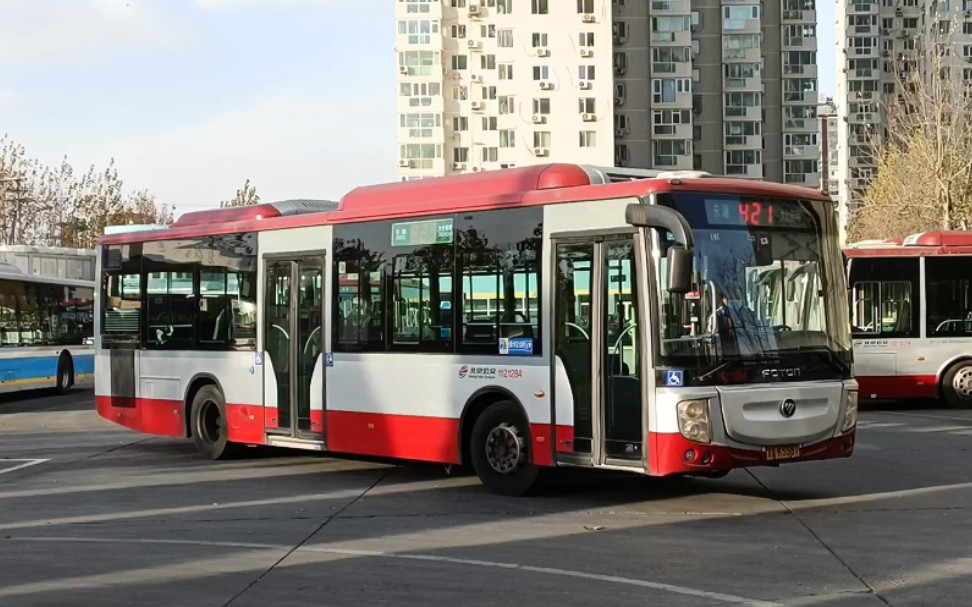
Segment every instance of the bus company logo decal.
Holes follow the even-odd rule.
[[[498,374],[496,367],[487,367],[462,365],[458,371],[458,377],[461,379],[469,378],[470,379],[496,379]]]
[[[787,418],[791,418],[795,414],[797,406],[795,401],[793,399],[787,398],[780,403],[780,414]]]

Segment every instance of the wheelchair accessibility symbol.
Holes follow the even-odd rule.
[[[668,370],[666,373],[666,386],[683,386],[683,370]]]

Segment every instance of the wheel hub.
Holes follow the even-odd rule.
[[[524,447],[525,443],[517,427],[504,422],[492,429],[487,437],[485,448],[487,461],[491,468],[499,473],[507,475],[512,474],[524,463],[525,457]]]
[[[212,401],[207,401],[201,406],[200,423],[202,436],[207,443],[215,443],[219,441],[223,424],[223,419],[220,414],[219,407]]]
[[[960,398],[965,399],[972,399],[972,367],[965,367],[957,372],[954,377],[952,383],[953,389]]]

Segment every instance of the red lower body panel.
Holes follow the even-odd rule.
[[[938,385],[938,378],[934,375],[928,376],[855,376],[859,386],[859,396],[860,400],[873,399],[886,399],[933,398],[937,397]]]
[[[458,464],[460,460],[459,420],[456,419],[335,411],[318,411],[311,411],[311,429],[316,432],[327,430],[327,447],[330,452],[450,464]],[[127,399],[98,396],[96,400],[99,414],[104,418],[141,433],[164,436],[186,437],[184,408],[181,402],[145,399]],[[229,440],[233,442],[258,445],[266,443],[266,430],[279,427],[277,410],[254,405],[227,405]],[[553,430],[550,424],[532,424],[533,463],[543,466],[552,466],[554,462]],[[557,427],[556,434],[559,440],[572,435],[572,427]]]
[[[690,473],[725,470],[734,468],[770,465],[807,461],[850,457],[854,451],[855,431],[838,437],[803,447],[800,456],[792,459],[775,461],[768,461],[765,453],[716,445],[704,445],[692,442],[677,434],[661,434],[653,433],[649,435],[650,452],[649,467],[651,476],[667,476]],[[692,452],[692,458],[686,458],[687,452]]]

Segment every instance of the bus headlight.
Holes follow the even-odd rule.
[[[687,400],[677,403],[677,417],[679,430],[683,437],[694,442],[707,443],[711,442],[711,426],[709,412],[709,400]]]
[[[842,429],[842,432],[847,432],[856,426],[858,411],[858,391],[850,391],[845,393],[845,412]]]

